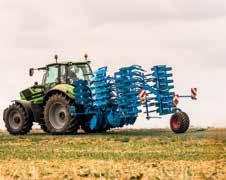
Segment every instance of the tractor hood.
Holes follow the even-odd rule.
[[[53,87],[48,91],[46,93],[44,86],[33,86],[26,89],[20,92],[21,101],[22,100],[24,100],[29,101],[35,104],[37,103],[41,103],[43,102],[43,98],[47,95],[53,93],[55,91],[59,91],[64,93],[65,94],[70,98],[74,99],[75,98],[74,87],[74,86],[67,84],[58,84]]]
[[[41,103],[43,99],[44,93],[44,86],[38,85],[34,86],[33,86],[26,89],[20,92],[20,93],[21,100],[25,100],[28,101],[35,103]]]

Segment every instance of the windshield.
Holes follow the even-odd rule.
[[[89,81],[90,80],[89,76],[92,75],[91,69],[90,68],[88,64],[75,64],[77,65],[72,65],[68,67],[68,77],[70,80],[71,82],[71,79],[73,83],[74,81],[79,79],[81,80],[85,80]]]

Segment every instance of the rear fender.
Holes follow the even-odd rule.
[[[58,94],[56,93],[62,94],[73,100],[75,99],[74,86],[69,85],[65,84],[60,84],[56,86],[49,91],[48,92],[44,97],[44,102],[43,100],[44,104],[45,104],[50,97],[54,94]]]
[[[55,90],[56,91],[60,91],[67,95],[69,98],[74,99],[75,97],[74,86],[67,84],[59,84],[57,85],[53,88],[50,90],[50,92]]]

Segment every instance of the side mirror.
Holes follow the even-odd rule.
[[[34,72],[34,68],[30,68],[29,71],[29,75],[32,76],[33,76]]]

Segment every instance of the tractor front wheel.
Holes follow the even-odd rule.
[[[179,111],[177,112],[171,116],[170,123],[171,130],[176,133],[182,133],[186,132],[189,126],[190,122],[188,115],[185,112]]]
[[[12,104],[14,105],[10,105],[8,109],[7,107],[5,118],[4,120],[5,122],[5,126],[8,132],[13,135],[22,135],[26,134],[31,130],[33,123],[32,118],[28,116],[28,115],[24,109],[23,107],[18,104]]]
[[[44,117],[45,125],[47,129],[47,131],[51,133],[52,134],[73,134],[77,132],[78,126],[78,120],[71,116],[69,112],[69,109],[71,104],[70,99],[67,98],[63,95],[59,94],[55,94],[49,98],[44,109]]]

